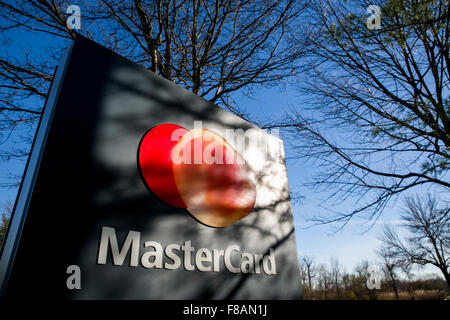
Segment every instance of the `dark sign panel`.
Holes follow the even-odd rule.
[[[282,141],[207,101],[100,46],[79,36],[73,43],[55,76],[22,184],[0,264],[0,272],[3,294],[8,298],[40,297],[45,298],[95,299],[296,299],[301,297],[297,252]]]

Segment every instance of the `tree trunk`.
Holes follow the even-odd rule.
[[[308,278],[309,290],[312,290],[312,284],[310,271],[310,267],[308,265]]]
[[[335,282],[337,297],[339,301],[341,299],[340,292],[339,288],[338,279],[339,278],[335,277]]]
[[[444,266],[440,268],[444,276],[447,283],[447,294],[449,294],[450,296],[450,275],[446,267],[447,266]]]
[[[394,275],[393,276],[392,272],[389,272],[390,277],[391,279],[392,285],[395,295],[396,299],[399,300],[399,296],[398,291],[396,284],[396,281]]]

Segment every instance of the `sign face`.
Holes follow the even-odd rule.
[[[35,297],[81,299],[299,299],[301,294],[298,260],[282,141],[213,104],[98,45],[79,36],[73,43],[63,64],[59,67],[48,98],[16,204],[10,229],[0,263],[0,272],[3,294],[8,298]]]

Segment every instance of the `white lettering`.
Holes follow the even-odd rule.
[[[254,262],[253,255],[252,255],[248,253],[242,253],[242,256],[243,260],[245,257],[245,260],[242,261],[241,265],[241,269],[242,273],[254,273]]]
[[[196,266],[198,270],[203,272],[207,271],[211,271],[211,265],[212,259],[211,252],[207,249],[205,248],[201,248],[196,252],[195,259]],[[203,265],[206,261],[209,265],[207,266]]]
[[[232,251],[238,251],[239,253],[239,246],[235,245],[232,245],[225,250],[224,256],[224,260],[225,266],[230,272],[234,273],[238,273],[240,272],[240,268],[234,267],[231,262],[231,255]]]
[[[269,256],[265,256],[263,259],[263,269],[265,273],[269,275],[274,274],[272,275],[276,274],[275,258],[273,249],[271,247]]]
[[[181,263],[180,257],[172,251],[176,250],[178,251],[180,250],[180,246],[175,244],[171,244],[166,247],[165,252],[166,256],[173,261],[173,264],[165,263],[164,267],[167,269],[172,270],[177,269],[180,267]]]
[[[134,267],[138,267],[139,256],[139,252],[140,232],[133,231],[129,231],[121,250],[119,251],[115,229],[108,227],[102,227],[101,237],[97,261],[98,264],[106,264],[107,255],[108,247],[108,243],[111,247],[112,259],[114,265],[122,265],[131,246],[130,266]]]
[[[191,260],[191,253],[194,252],[194,248],[190,246],[191,242],[192,241],[185,241],[184,246],[181,247],[184,252],[184,267],[187,271],[191,271],[194,270],[194,265],[192,265]]]
[[[224,254],[224,250],[219,250],[215,249],[213,250],[214,260],[213,258],[214,262],[213,271],[215,272],[219,272],[220,267],[219,265],[221,256],[222,258]]]
[[[66,273],[71,275],[67,278],[66,285],[69,290],[77,289],[77,290],[81,289],[81,271],[79,266],[77,265],[71,265],[67,267],[66,272]]]
[[[140,247],[140,232],[134,231],[129,231],[120,249],[119,246],[115,229],[110,227],[102,227],[97,260],[98,264],[106,264],[109,249],[112,257],[112,264],[116,266],[122,266],[129,253],[130,259],[129,265],[133,267],[137,267],[140,261],[142,267],[148,269],[159,269],[164,268],[170,270],[174,270],[180,268],[183,259],[183,265],[186,271],[192,271],[196,269],[202,272],[219,272],[223,261],[223,264],[228,271],[234,273],[253,273],[260,274],[262,269],[266,275],[276,275],[275,255],[274,251],[271,247],[268,255],[264,256],[260,254],[253,254],[245,252],[240,252],[240,247],[237,245],[231,245],[225,250],[202,248],[197,249],[191,245],[191,241],[185,241],[183,245],[173,244],[169,244],[165,248],[159,243],[155,241],[147,241]],[[74,272],[67,280],[67,288],[76,288],[80,287],[79,273],[73,266],[69,266],[67,273]],[[146,249],[140,254],[140,248]],[[168,261],[164,263],[164,257],[167,257]],[[183,254],[178,253],[183,250]]]
[[[162,268],[162,264],[163,254],[162,245],[157,242],[151,241],[147,241],[149,242],[145,242],[144,247],[146,248],[150,247],[154,248],[154,250],[146,252],[142,255],[141,259],[141,263],[143,267],[148,268],[155,268],[159,269]]]

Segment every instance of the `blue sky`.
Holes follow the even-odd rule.
[[[329,265],[331,257],[337,258],[341,263],[347,272],[352,272],[355,266],[363,260],[367,260],[371,263],[378,264],[378,258],[375,251],[381,244],[378,237],[384,224],[392,224],[397,225],[401,223],[400,216],[403,206],[401,200],[392,201],[386,208],[375,224],[363,218],[354,217],[341,231],[335,231],[341,225],[336,223],[324,225],[313,224],[308,218],[327,209],[322,202],[329,196],[329,192],[317,193],[302,184],[313,176],[317,170],[316,165],[291,158],[295,151],[289,142],[289,137],[281,131],[280,136],[284,141],[287,168],[290,190],[304,197],[299,203],[293,202],[293,212],[299,258],[306,255],[312,256],[316,263],[323,263]],[[283,112],[288,112],[293,108],[299,109],[305,103],[293,84],[284,90],[277,88],[259,90],[252,99],[246,98],[243,94],[241,99],[236,99],[244,109],[260,120],[271,119],[278,119],[283,116]],[[350,197],[340,205],[339,209],[349,211],[353,209],[353,202]],[[419,274],[439,274],[439,270],[432,266],[426,266]],[[433,191],[432,187],[426,186],[412,191],[412,193]]]

